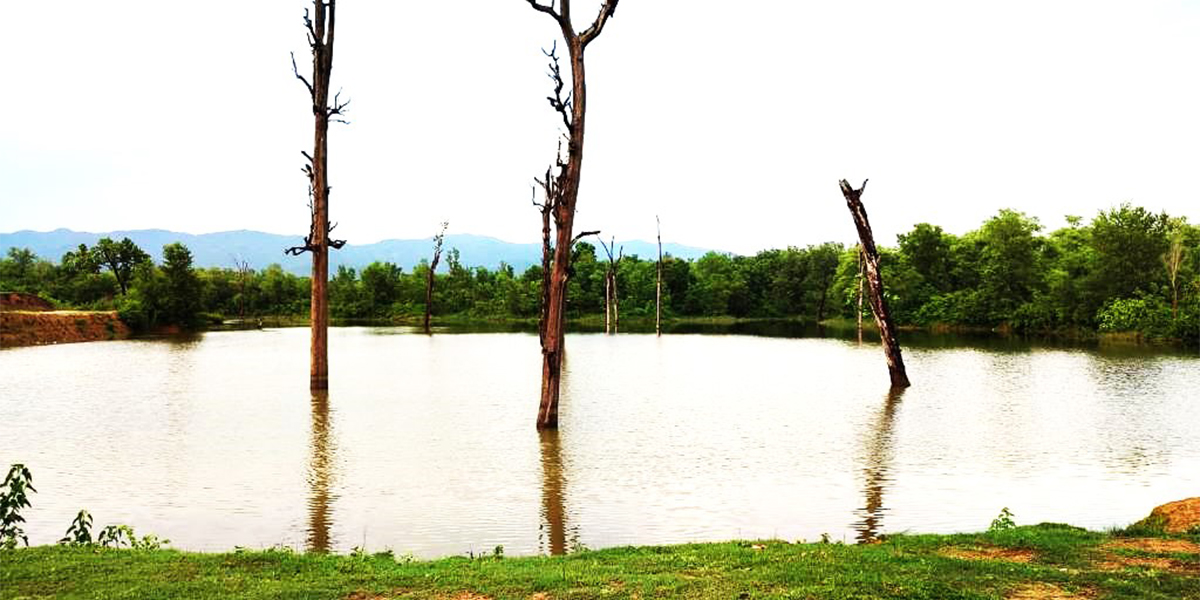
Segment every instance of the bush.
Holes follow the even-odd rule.
[[[1174,332],[1173,321],[1170,307],[1157,298],[1145,296],[1144,297],[1115,299],[1105,304],[1097,313],[1098,330],[1106,333],[1129,332],[1136,332],[1151,338],[1171,337]]]

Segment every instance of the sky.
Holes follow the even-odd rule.
[[[854,243],[856,234],[837,182],[871,179],[863,198],[881,244],[925,221],[962,234],[1007,207],[1035,216],[1050,230],[1126,201],[1200,222],[1200,0],[804,1],[626,0],[587,51],[588,115],[577,226],[621,239],[654,239],[657,214],[666,241],[743,253],[832,241]],[[311,68],[302,22],[305,0],[209,3],[151,0],[7,2],[0,54],[6,57],[0,121],[0,232],[65,228],[87,231],[158,228],[197,233],[245,229],[300,235],[309,229],[302,150],[311,151],[313,128],[307,92],[292,74],[289,53]],[[351,99],[346,124],[330,129],[331,217],[350,244],[432,236],[447,219],[452,233],[489,235],[517,243],[540,240],[540,217],[530,203],[532,182],[553,160],[561,123],[544,98],[551,91],[543,52],[559,35],[556,23],[523,0],[342,0],[339,4],[332,86]],[[583,30],[599,10],[600,0],[575,0],[575,25]]]

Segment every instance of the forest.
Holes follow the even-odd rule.
[[[1048,233],[1034,216],[1003,209],[974,230],[957,236],[929,223],[919,224],[880,251],[886,295],[895,319],[903,326],[1004,329],[1022,333],[1134,332],[1148,339],[1196,340],[1200,326],[1200,228],[1176,217],[1125,204],[1099,212],[1090,222],[1068,216],[1068,226]],[[308,316],[310,279],[289,274],[280,267],[194,268],[190,252],[181,243],[166,246],[161,266],[130,241],[104,240],[91,247],[82,246],[53,261],[13,247],[0,262],[0,290],[35,293],[64,308],[115,310],[136,330],[171,324],[199,328],[224,319]],[[790,318],[816,322],[855,318],[859,273],[857,247],[827,244],[766,250],[749,257],[712,252],[694,262],[663,256],[663,311],[665,320],[695,317]],[[435,276],[432,310],[436,319],[466,321],[536,321],[540,309],[542,269],[536,265],[519,274],[507,265],[494,270],[464,267],[458,250],[450,248]],[[392,263],[376,262],[360,270],[341,266],[329,279],[330,310],[334,319],[414,323],[424,311],[428,262],[407,273]],[[567,315],[575,319],[603,315],[608,255],[585,239],[573,246]],[[627,255],[614,260],[620,317],[634,321],[655,316],[656,258]]]

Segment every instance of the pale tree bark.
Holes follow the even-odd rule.
[[[306,8],[304,21],[313,58],[313,69],[311,81],[299,73],[293,53],[292,62],[294,74],[306,87],[310,95],[314,120],[314,153],[301,152],[308,161],[303,169],[309,180],[311,225],[304,245],[290,248],[284,252],[295,255],[311,251],[313,259],[310,314],[311,336],[310,390],[328,389],[328,348],[327,341],[328,319],[327,285],[328,281],[328,252],[330,247],[339,249],[345,244],[345,240],[330,240],[329,235],[336,226],[329,219],[329,197],[330,189],[327,164],[327,134],[330,121],[346,123],[341,118],[349,102],[340,102],[340,92],[334,95],[332,106],[329,101],[330,80],[333,60],[336,0],[313,0],[313,15]]]
[[[427,275],[427,282],[425,300],[424,327],[424,331],[427,335],[431,333],[431,320],[434,282],[436,269],[439,263],[442,251],[445,233],[448,227],[448,221],[442,223],[440,232],[434,238],[434,251]]]
[[[239,320],[242,321],[241,326],[244,327],[245,311],[246,287],[251,270],[248,261],[245,261],[235,255],[232,259],[239,276]]]
[[[605,275],[605,333],[616,333],[619,328],[619,307],[617,277],[620,261],[623,257],[623,246],[614,258],[613,251],[617,249],[613,240],[606,246],[601,238],[600,242],[608,258],[608,265]]]
[[[859,245],[857,253],[858,270],[857,303],[856,320],[857,340],[860,345],[863,341],[863,307],[864,285],[864,263],[861,245]]]
[[[845,180],[840,180],[840,186],[859,234],[863,255],[863,261],[869,299],[874,317],[878,326],[893,388],[901,388],[910,386],[896,334],[896,330],[887,307],[880,270],[878,254],[866,211],[861,201],[861,195],[865,189],[866,181],[857,191]]]
[[[545,323],[541,335],[543,359],[542,382],[537,423],[538,428],[555,428],[558,422],[558,407],[563,351],[565,339],[564,324],[574,220],[582,167],[585,128],[586,96],[584,57],[586,47],[601,34],[609,18],[613,16],[618,0],[605,0],[592,24],[582,32],[576,32],[571,17],[571,0],[546,5],[534,0],[527,0],[532,8],[553,18],[559,27],[568,50],[572,81],[571,92],[564,99],[562,92],[564,86],[554,49],[547,53],[551,60],[551,77],[556,85],[553,96],[548,97],[550,103],[560,115],[566,128],[567,152],[565,161],[560,154],[557,164],[558,174],[543,181],[556,231],[551,271],[547,282],[546,309],[542,312]]]
[[[661,336],[661,309],[662,287],[662,253],[661,230],[661,222],[656,214],[657,239],[658,249],[658,259],[656,267],[656,335]]]
[[[1178,320],[1178,275],[1183,263],[1183,234],[1182,230],[1177,228],[1171,235],[1169,250],[1164,254],[1162,258],[1167,271],[1172,291],[1172,310],[1173,320]]]

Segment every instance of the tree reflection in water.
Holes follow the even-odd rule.
[[[893,442],[894,422],[905,388],[893,388],[887,395],[883,406],[865,440],[865,465],[863,472],[865,479],[865,506],[855,512],[862,520],[852,524],[857,533],[856,538],[859,543],[868,543],[877,539],[882,526],[885,509],[883,505],[884,492],[890,481],[888,474],[893,457],[894,446]]]
[[[540,437],[540,449],[543,479],[542,490],[541,530],[539,534],[539,544],[541,551],[554,555],[563,555],[569,551],[564,499],[566,480],[564,470],[558,429],[539,429],[538,433]]]
[[[330,532],[331,528],[330,507],[333,498],[330,491],[333,477],[333,460],[335,449],[330,434],[331,428],[328,390],[312,391],[311,411],[310,452],[308,474],[309,497],[308,504],[309,519],[306,543],[307,550],[311,552],[328,552],[331,546]]]

